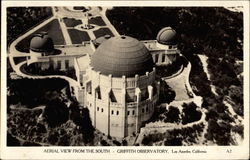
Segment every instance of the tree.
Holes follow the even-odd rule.
[[[69,111],[66,105],[58,99],[49,101],[44,110],[44,111],[43,115],[46,121],[50,127],[54,127],[66,122],[68,120],[69,116]]]
[[[186,124],[191,122],[198,121],[201,117],[202,113],[196,110],[197,107],[195,103],[193,102],[192,102],[188,104],[184,103],[183,105],[183,109],[182,112],[183,110],[182,119],[182,124]]]

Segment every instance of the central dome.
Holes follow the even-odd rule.
[[[149,72],[153,70],[154,63],[151,55],[148,50],[143,43],[134,38],[126,36],[121,36],[119,37],[113,37],[103,42],[97,49],[93,55],[91,61],[91,65],[94,69],[96,71],[100,71],[102,75],[103,74],[107,75],[112,74],[112,76],[116,77],[120,77],[124,75],[127,77],[132,77],[136,75],[136,74],[140,75],[144,75],[147,71]]]

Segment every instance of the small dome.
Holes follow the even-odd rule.
[[[54,48],[53,40],[49,37],[47,33],[44,32],[34,35],[30,42],[30,48],[32,51],[39,52],[49,52],[53,50]]]
[[[162,29],[158,32],[157,36],[156,40],[157,38],[158,43],[169,45],[170,44],[176,44],[176,31],[170,27],[166,27]]]
[[[94,69],[96,71],[100,71],[102,75],[103,74],[107,75],[112,74],[112,76],[117,77],[121,77],[124,75],[127,77],[132,77],[136,75],[136,74],[140,75],[144,75],[147,71],[149,72],[153,70],[154,63],[151,55],[148,50],[143,43],[131,37],[125,36],[120,36],[118,37],[114,37],[110,38],[102,43],[97,49],[93,55],[91,61],[91,65]]]

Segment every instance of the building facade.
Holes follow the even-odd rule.
[[[132,134],[138,132],[142,124],[149,119],[152,115],[159,96],[159,84],[155,80],[155,69],[153,65],[153,60],[148,50],[143,43],[133,38],[125,36],[111,38],[100,45],[92,57],[90,66],[86,71],[85,92],[85,104],[88,108],[90,112],[90,116],[92,120],[92,124],[100,131],[108,135],[121,138]]]
[[[39,62],[40,68],[45,69],[52,67],[55,69],[66,70],[71,67],[75,69],[75,73],[79,87],[71,86],[71,91],[80,104],[88,108],[93,126],[105,134],[110,136],[122,138],[138,132],[143,124],[151,118],[159,98],[160,83],[155,80],[156,72],[155,66],[170,65],[180,56],[176,41],[176,33],[171,27],[165,27],[158,34],[156,40],[139,41],[134,38],[126,36],[119,36],[115,37],[105,36],[96,40],[91,43],[94,48],[94,54],[83,53],[79,54],[55,54],[55,51],[52,39],[45,34],[35,35],[31,41],[30,46],[30,56],[27,61],[28,65]]]

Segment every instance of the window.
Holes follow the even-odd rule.
[[[60,69],[61,69],[61,61],[58,61],[57,64],[57,68]]]
[[[158,59],[159,55],[157,53],[155,56],[155,63],[159,62],[158,61]]]
[[[119,111],[117,111],[116,114],[119,115]]]
[[[144,108],[142,108],[142,113],[144,113]]]
[[[134,109],[132,112],[132,115],[136,114],[135,113]]]
[[[68,69],[69,67],[69,60],[65,60],[65,68]]]
[[[172,49],[172,45],[169,45],[169,49]]]
[[[104,111],[102,107],[101,112],[103,112]]]
[[[99,111],[99,107],[97,107],[97,111]]]
[[[146,107],[146,112],[148,112],[148,107]]]
[[[114,113],[113,109],[111,112],[112,116]]]
[[[162,62],[165,62],[165,54],[162,54]]]
[[[127,111],[127,115],[131,114],[130,113],[130,111]]]

